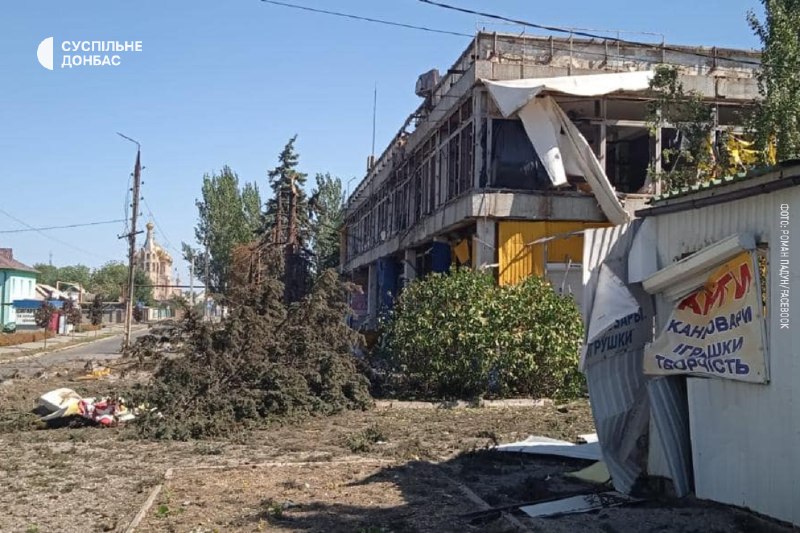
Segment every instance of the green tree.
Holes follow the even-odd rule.
[[[106,301],[121,301],[128,282],[128,267],[119,261],[110,261],[92,273],[90,284],[90,290]],[[152,283],[146,273],[137,268],[134,273],[134,293],[136,301],[141,301],[150,305],[153,301],[153,288],[147,286]]]
[[[711,141],[716,132],[712,106],[704,100],[703,95],[696,91],[686,91],[680,79],[680,74],[676,66],[662,65],[656,68],[649,87],[654,97],[648,104],[648,121],[651,131],[655,131],[668,125],[676,129],[681,140],[679,148],[666,148],[662,149],[663,161],[662,173],[659,177],[663,180],[667,190],[692,185],[716,177],[725,166],[724,161],[717,161],[711,146]]]
[[[127,279],[128,267],[119,261],[110,261],[94,271],[92,274],[90,283],[91,291],[100,296],[104,301],[120,301]]]
[[[38,263],[33,266],[40,273],[37,278],[39,283],[45,284],[55,287],[59,281],[79,284],[85,288],[90,285],[91,277],[91,269],[87,266],[79,264],[60,267],[42,263]]]
[[[765,9],[765,18],[762,22],[752,10],[748,14],[748,21],[751,27],[762,43],[762,66],[758,78],[759,88],[762,98],[757,107],[753,124],[757,146],[761,151],[765,160],[769,160],[769,145],[774,142],[776,159],[780,161],[800,157],[800,74],[800,31],[800,0],[760,0]]]
[[[256,185],[245,184],[244,188],[240,189],[238,176],[226,165],[219,174],[204,175],[202,191],[202,199],[196,201],[200,218],[195,228],[196,248],[183,242],[184,259],[188,261],[194,258],[194,273],[201,283],[208,283],[210,292],[222,293],[226,292],[230,280],[232,252],[236,245],[249,242],[254,239],[259,226],[259,221],[256,215],[260,210],[261,200]],[[208,278],[206,281],[205,249],[207,245],[208,252]]]
[[[73,334],[82,321],[82,315],[80,307],[71,300],[68,299],[63,301],[62,313],[65,317],[66,323],[73,326]]]
[[[152,284],[152,282],[149,277],[144,271],[137,268],[134,272],[134,292],[135,298],[134,303],[141,302],[145,305],[152,305],[155,301],[153,295],[153,287],[148,286]]]
[[[304,188],[306,181],[307,175],[298,171],[299,157],[294,146],[297,137],[295,134],[287,143],[278,158],[279,162],[278,166],[268,172],[269,183],[274,195],[267,202],[262,231],[268,233],[274,231],[280,223],[280,235],[277,235],[277,243],[286,242],[288,235],[289,207],[292,193],[296,194],[297,228],[297,234],[301,243],[307,242],[311,231],[309,215],[308,201]]]
[[[92,305],[89,312],[90,321],[92,325],[96,327],[100,326],[102,322],[103,312],[103,300],[101,294],[96,294],[93,300]],[[95,329],[95,337],[97,334],[97,329]]]
[[[50,322],[55,311],[54,305],[45,300],[40,307],[34,312],[34,319],[37,326],[44,329],[44,346],[46,349],[46,344]]]
[[[56,283],[59,278],[58,267],[44,263],[36,263],[32,267],[38,271],[37,282],[43,284],[55,287]]]
[[[76,283],[80,285],[85,289],[90,285],[91,279],[91,270],[88,266],[77,264],[78,265],[73,265],[61,267],[58,270],[58,281],[69,283]]]
[[[344,218],[344,207],[343,188],[341,179],[327,173],[316,175],[316,187],[309,202],[311,210],[312,248],[314,255],[314,263],[315,271],[319,273],[328,268],[334,268],[339,265],[340,239],[340,232]]]

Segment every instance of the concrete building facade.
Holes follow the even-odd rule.
[[[366,302],[357,302],[362,321],[370,322],[407,281],[429,272],[446,271],[452,264],[492,270],[500,284],[513,283],[531,274],[547,276],[560,290],[580,296],[583,236],[549,240],[553,236],[610,224],[586,176],[571,174],[569,161],[564,161],[568,180],[556,187],[542,155],[533,148],[530,126],[517,115],[505,116],[490,88],[492,81],[534,87],[537,81],[557,80],[561,86],[567,77],[648,71],[661,64],[677,65],[685,90],[696,91],[713,104],[718,128],[736,128],[740,112],[752,103],[758,93],[754,75],[760,55],[752,51],[660,45],[631,45],[599,40],[549,38],[480,32],[441,79],[434,71],[419,78],[416,92],[424,99],[377,160],[370,160],[367,174],[348,198],[342,237],[342,270],[364,288]],[[649,97],[646,90],[617,90],[601,96],[581,96],[544,88],[536,96],[551,97],[591,149],[624,211],[632,216],[661,185],[651,177],[661,169],[662,150],[676,139],[676,130],[664,127],[651,135],[647,118]]]

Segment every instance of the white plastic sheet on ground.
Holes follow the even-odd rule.
[[[617,492],[611,491],[609,492],[574,496],[562,499],[521,507],[520,510],[529,516],[535,518],[552,517],[589,512],[600,509],[619,506],[621,505],[638,502],[643,500],[637,498],[633,498]]]
[[[603,459],[600,446],[596,439],[592,442],[577,445],[566,441],[540,436],[532,436],[524,440],[514,443],[502,444],[495,447],[496,450],[502,452],[512,452],[545,455],[552,455],[579,459],[594,460],[598,461]]]
[[[622,91],[633,92],[647,90],[653,71],[618,73],[504,81],[482,80],[504,117],[518,115],[533,146],[555,187],[566,185],[568,175],[582,176],[591,188],[604,214],[613,224],[622,224],[631,220],[630,214],[626,213],[592,148],[577,128],[553,99],[548,96],[538,97],[544,91],[583,96],[598,96]]]

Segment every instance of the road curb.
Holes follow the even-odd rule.
[[[35,359],[41,356],[57,353],[82,346],[110,339],[124,334],[124,330],[120,332],[108,334],[105,336],[91,339],[87,341],[60,347],[50,350],[46,350],[27,355],[5,360],[0,360],[0,366],[17,362],[21,362]],[[140,331],[140,328],[135,330],[131,332]]]

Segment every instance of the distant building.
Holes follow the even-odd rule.
[[[155,241],[153,223],[147,223],[146,227],[147,231],[145,243],[135,256],[136,266],[147,274],[153,286],[153,296],[156,301],[163,301],[181,295],[180,288],[174,286],[172,274],[173,260],[168,252]]]
[[[14,259],[12,248],[0,248],[0,328],[7,323],[17,323],[17,311],[12,303],[16,300],[34,299],[36,294],[36,280],[38,272],[34,269]]]

